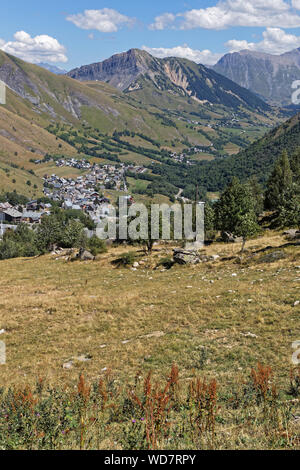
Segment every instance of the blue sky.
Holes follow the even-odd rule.
[[[144,48],[156,56],[178,55],[203,63],[212,64],[225,53],[244,49],[248,49],[276,54],[282,53],[300,46],[300,0],[209,0],[197,1],[165,0],[161,1],[129,0],[125,2],[120,0],[100,1],[88,0],[55,0],[45,3],[35,0],[6,2],[1,14],[0,47],[5,51],[29,61],[37,63],[43,61],[59,65],[68,70],[79,65],[100,61],[114,54],[135,47]]]

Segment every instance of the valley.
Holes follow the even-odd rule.
[[[46,70],[0,52],[0,77],[7,85],[7,104],[0,107],[0,175],[0,190],[15,190],[32,198],[41,197],[42,183],[40,176],[42,168],[45,173],[51,173],[52,167],[43,159],[64,157],[97,158],[97,162],[118,161],[150,166],[156,161],[163,162],[176,159],[180,161],[187,160],[197,166],[199,161],[208,161],[234,155],[267,132],[270,128],[285,119],[278,109],[271,108],[253,95],[228,80],[223,84],[220,76],[202,67],[199,72],[191,62],[179,61],[163,64],[141,51],[134,53],[138,59],[142,56],[149,69],[158,68],[154,81],[145,74],[134,78],[140,85],[123,91],[103,82],[89,80],[81,82],[62,75],[55,75]],[[200,88],[189,89],[188,81],[192,75]],[[116,140],[116,133],[122,133],[122,142]],[[35,160],[42,160],[44,164],[36,166]],[[177,76],[181,76],[182,82],[178,81]]]

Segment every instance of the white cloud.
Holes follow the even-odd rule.
[[[154,23],[149,26],[149,29],[154,30],[163,30],[167,28],[169,26],[175,21],[176,17],[174,14],[170,13],[166,13],[162,15],[156,17]]]
[[[215,6],[202,9],[193,9],[177,15],[173,20],[173,28],[176,20],[179,20],[179,29],[186,30],[197,28],[219,30],[237,26],[254,27],[276,27],[293,28],[300,27],[300,16],[296,14],[291,5],[284,0],[219,0]],[[294,6],[295,7],[300,5],[300,0],[293,0]],[[165,27],[171,26],[170,21]]]
[[[146,46],[142,46],[142,49],[148,52],[152,55],[159,58],[172,57],[176,57],[185,58],[198,63],[209,65],[213,65],[221,58],[223,54],[214,53],[209,50],[198,50],[192,49],[186,45],[169,48],[151,48]]]
[[[6,41],[0,38],[0,48],[1,50],[2,46],[5,46],[3,45],[7,42]]]
[[[113,9],[106,8],[99,10],[86,10],[82,13],[71,15],[69,15],[66,19],[74,24],[78,27],[85,30],[97,30],[103,33],[108,33],[117,32],[120,26],[124,25],[131,26],[135,21],[135,19],[126,16]]]
[[[296,9],[300,10],[300,0],[292,0],[292,6]]]
[[[267,30],[263,32],[263,41],[256,43],[248,42],[245,40],[230,40],[225,44],[228,49],[232,52],[236,52],[242,50],[248,49],[249,50],[263,52],[273,54],[281,54],[292,50],[296,48],[300,47],[300,37],[290,34],[286,34],[282,29],[276,28],[267,28]]]
[[[64,46],[59,43],[56,39],[47,35],[41,35],[32,37],[24,31],[17,31],[14,36],[15,41],[6,42],[0,39],[0,48],[5,52],[32,63],[49,62],[67,62],[66,50]]]

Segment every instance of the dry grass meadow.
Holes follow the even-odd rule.
[[[287,395],[294,341],[300,340],[300,305],[296,305],[300,298],[300,246],[289,246],[280,233],[268,232],[261,238],[248,243],[248,253],[240,263],[237,258],[240,245],[215,244],[205,249],[208,254],[218,254],[222,257],[215,262],[203,264],[193,267],[175,266],[169,270],[155,269],[159,261],[172,253],[171,246],[156,246],[153,254],[149,259],[141,252],[136,253],[145,263],[136,270],[115,267],[112,263],[122,252],[139,250],[131,247],[111,248],[95,262],[68,262],[64,256],[49,255],[32,259],[14,259],[1,262],[0,287],[0,328],[5,330],[0,339],[6,342],[7,364],[0,367],[1,386],[35,384],[37,377],[43,377],[47,383],[56,386],[77,384],[80,372],[89,381],[96,381],[110,370],[120,383],[133,380],[137,373],[144,376],[152,369],[155,379],[164,380],[174,363],[178,365],[180,382],[183,387],[196,377],[217,380],[220,395],[224,397],[245,382],[258,363],[270,366],[273,372],[272,382]],[[239,440],[237,447],[254,448],[268,446],[264,440],[259,445],[250,432],[242,445],[240,438],[241,429],[230,414],[224,423],[220,447],[234,447],[235,438]],[[269,246],[285,251],[286,258],[272,263],[260,263],[261,250]],[[300,414],[298,399],[293,402],[293,413]],[[71,368],[62,367],[71,360]],[[298,446],[300,439],[295,439],[293,446]],[[113,441],[106,445],[113,448]],[[90,359],[83,363],[82,358]]]

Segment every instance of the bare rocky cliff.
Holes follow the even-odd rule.
[[[300,78],[300,49],[295,50],[281,55],[275,55],[256,52],[246,50],[226,55],[212,68],[217,72],[236,82],[241,86],[246,88],[266,100],[270,103],[282,106],[288,106],[292,104],[292,83]]]

